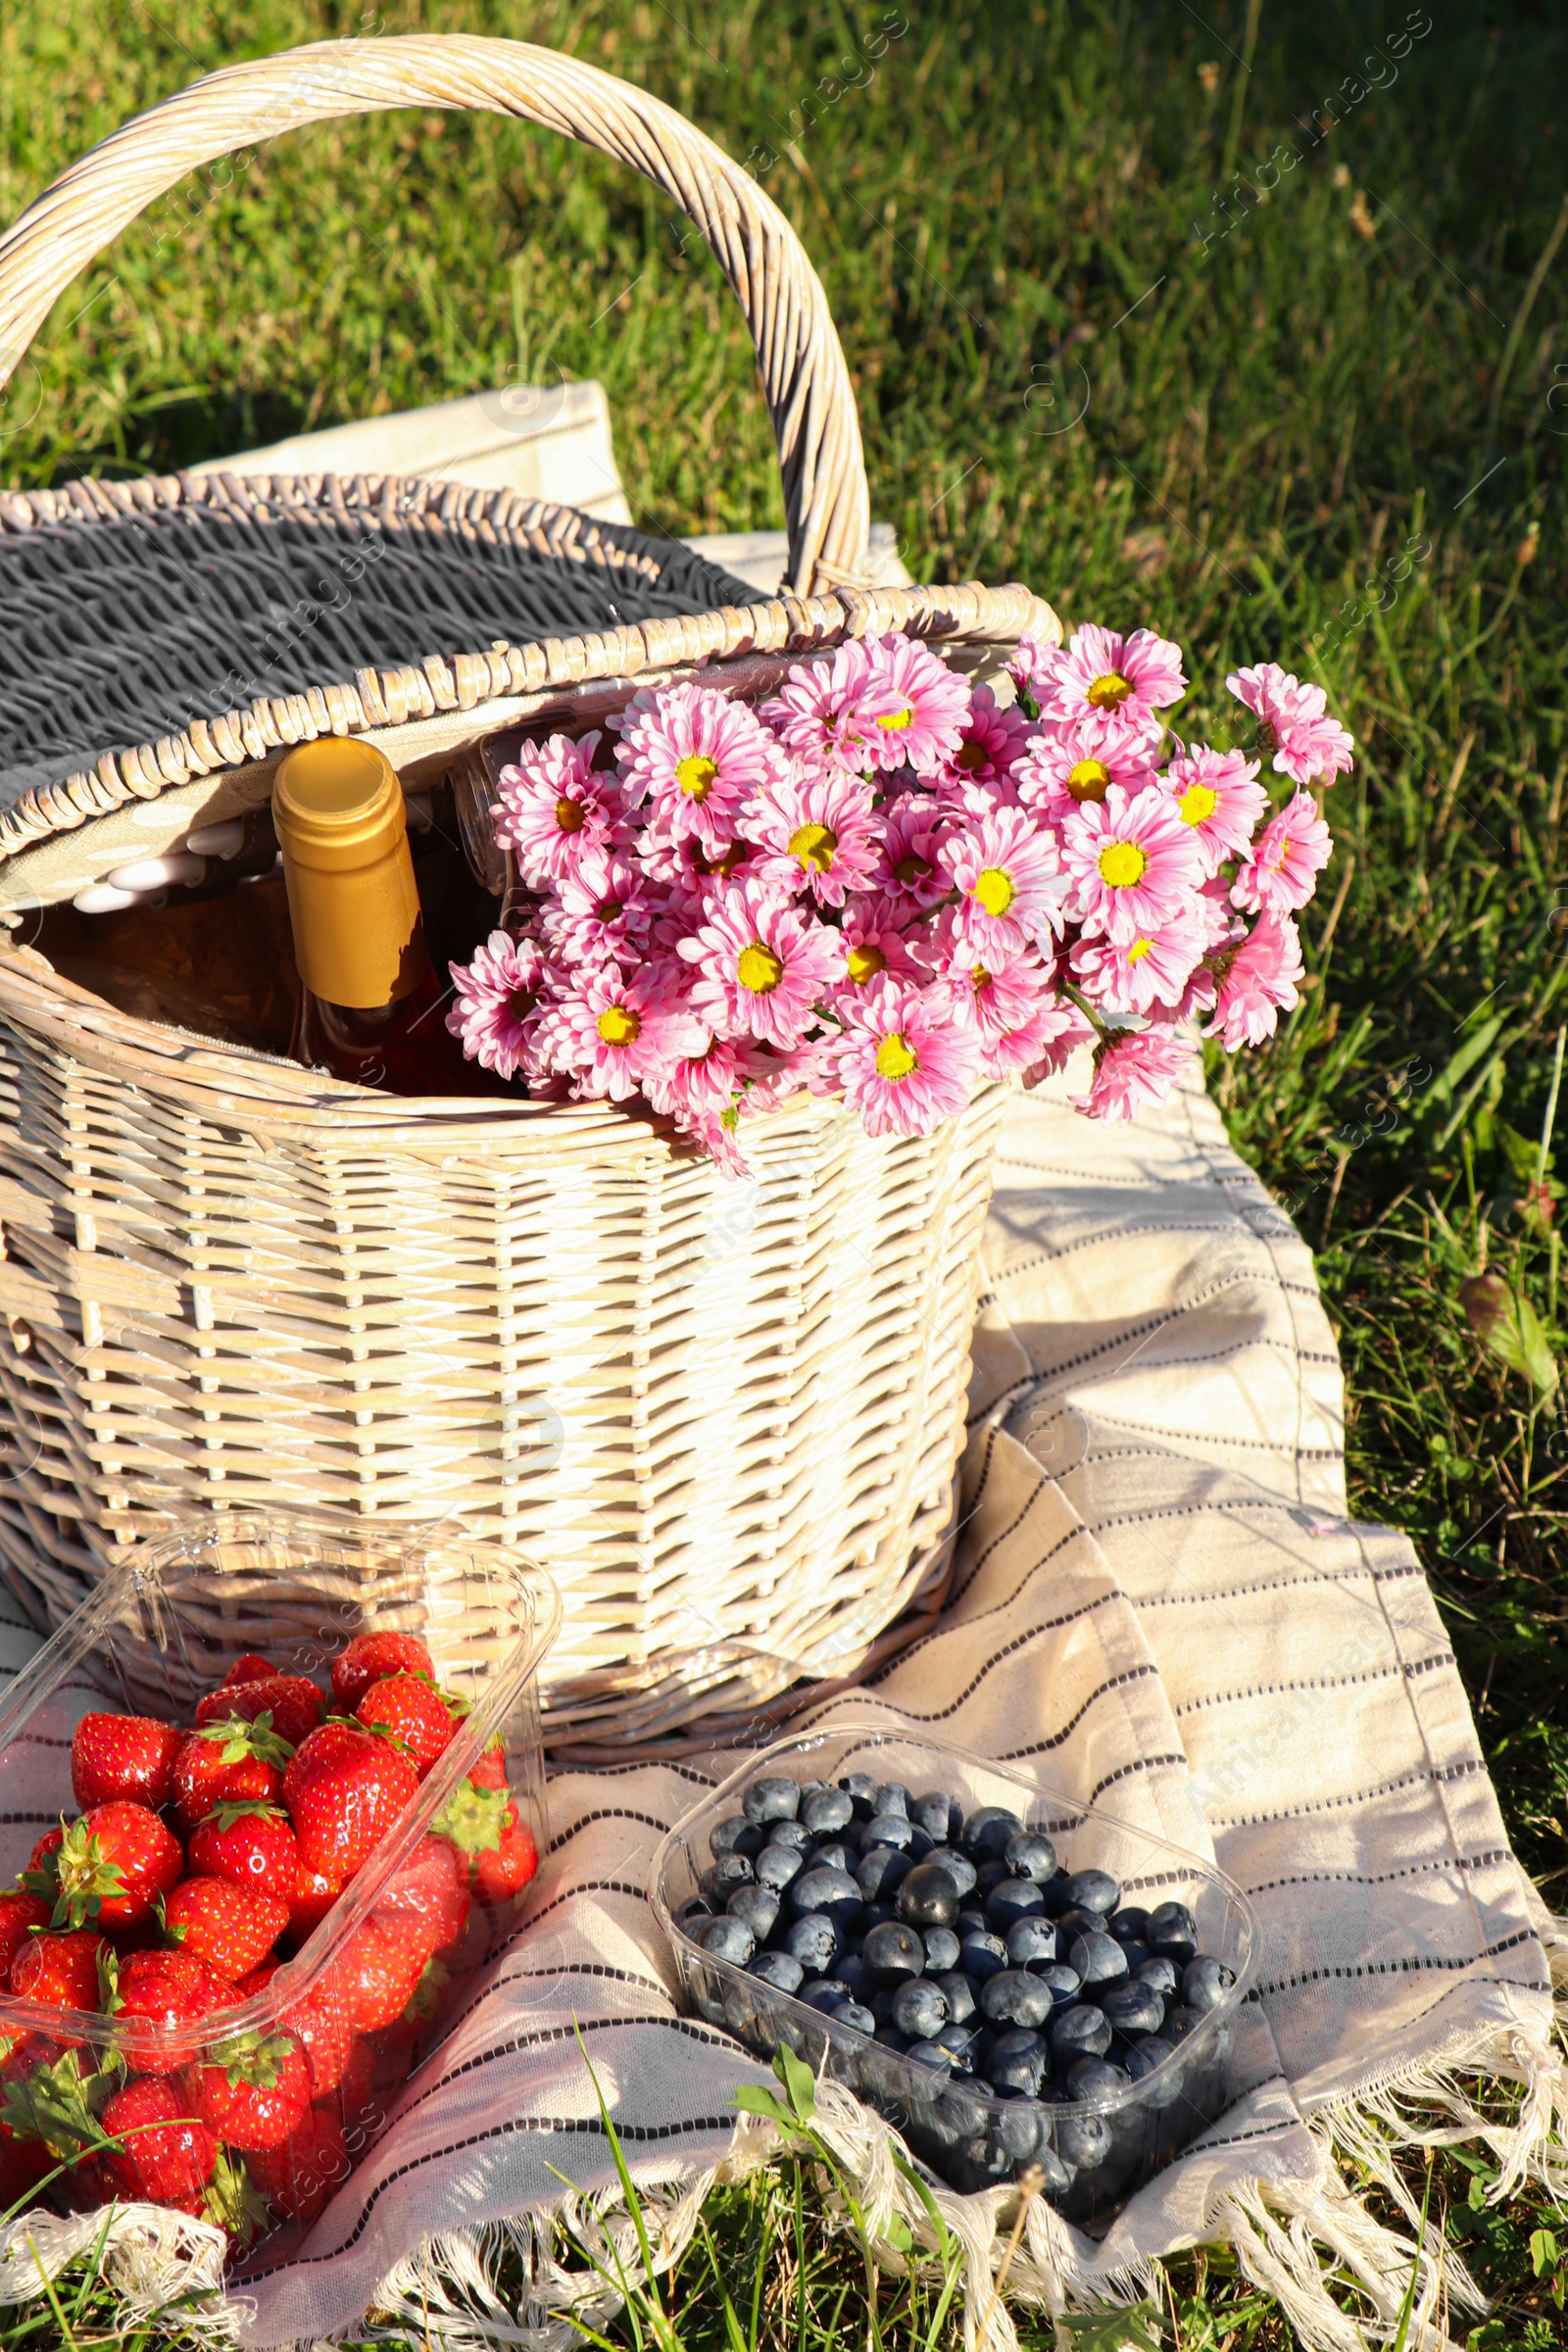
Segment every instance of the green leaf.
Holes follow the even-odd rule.
[[[814,2080],[811,2071],[786,2044],[780,2043],[775,2055],[774,2072],[785,2086],[795,2117],[803,2124],[808,2124],[815,2114]]]
[[[1529,2249],[1534,2275],[1539,2278],[1549,2269],[1554,2269],[1558,2259],[1557,2245],[1554,2232],[1544,2228],[1538,2228],[1530,2234]]]
[[[741,2110],[769,2119],[784,2127],[793,2127],[794,2119],[791,2113],[774,2093],[762,2087],[748,2084],[738,2087],[734,2094],[734,2104]]]
[[[1057,2325],[1069,2334],[1075,2352],[1158,2352],[1161,2317],[1159,2307],[1147,2299],[1121,2310],[1088,2314],[1062,2313]]]
[[[1539,1318],[1529,1299],[1494,1272],[1470,1276],[1458,1286],[1458,1299],[1471,1327],[1488,1350],[1506,1368],[1525,1378],[1542,1400],[1550,1396],[1558,1384],[1559,1370]]]
[[[902,2255],[907,2255],[913,2244],[912,2233],[907,2223],[900,2216],[894,2213],[881,2234],[885,2241]]]
[[[242,2245],[249,2245],[269,2222],[268,2204],[254,2186],[242,2161],[220,2142],[217,2161],[203,2196],[207,2217],[231,2233]]]

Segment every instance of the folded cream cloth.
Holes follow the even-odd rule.
[[[1245,2009],[1235,2106],[1093,2242],[1036,2201],[1009,2277],[1055,2311],[1152,2284],[1152,2258],[1199,2239],[1226,2238],[1299,2335],[1336,2352],[1396,2320],[1415,2263],[1418,2318],[1463,2300],[1469,2284],[1449,2254],[1441,2268],[1413,2251],[1416,2216],[1389,2151],[1420,2127],[1485,2136],[1502,2157],[1504,2191],[1531,2169],[1568,2187],[1561,2136],[1568,2087],[1554,2038],[1545,1940],[1555,1932],[1506,1849],[1504,1831],[1444,1631],[1409,1544],[1345,1515],[1340,1371],[1306,1247],[1227,1143],[1216,1111],[1197,1083],[1134,1129],[1084,1122],[1066,1102],[1082,1071],[1011,1106],[987,1236],[963,1524],[952,1607],[866,1691],[824,1712],[868,1711],[1038,1772],[1043,1784],[1211,1854],[1250,1896],[1263,1925],[1259,1996]],[[602,2197],[614,2174],[583,2050],[604,2089],[635,2178],[662,2216],[664,2255],[684,2242],[714,2174],[727,2176],[764,2159],[773,2127],[735,2116],[737,2084],[767,2079],[722,2032],[680,2016],[670,1964],[646,1899],[650,1856],[666,1828],[734,1760],[559,1777],[537,1907],[447,2038],[396,2101],[388,2131],[287,2262],[263,2260],[228,2310],[245,2343],[312,2343],[377,2306],[448,2344],[523,2342],[553,2349],[582,2340],[558,2315],[575,2282],[557,2270],[529,2218],[564,2202],[567,2183]],[[129,2307],[211,2268],[204,2227],[135,2211],[114,2255]],[[965,2250],[967,2336],[1004,2352],[1013,2330],[985,2280],[1013,2210],[1008,2191],[938,2201]],[[929,2243],[925,2213],[890,2164],[886,2129],[840,2092],[824,2096],[823,2126],[863,2184],[873,2230],[897,2211]],[[1411,2229],[1382,2228],[1348,2187],[1337,2158],[1348,2151],[1404,2203]],[[1460,2078],[1501,2075],[1523,2090],[1515,2120],[1488,2124],[1468,2102]],[[494,2286],[504,2255],[527,2266],[531,2300],[509,2318]],[[0,2249],[0,2294],[23,2290],[32,2258],[14,2230]],[[1360,2321],[1322,2283],[1328,2267],[1360,2284]],[[76,2224],[33,2240],[48,2261],[80,2234]],[[625,2217],[608,2216],[624,2258],[636,2262]]]

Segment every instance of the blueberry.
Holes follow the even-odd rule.
[[[868,2006],[875,1982],[859,1951],[852,1950],[842,1955],[837,1965],[837,1976],[847,1988],[851,1997]]]
[[[1106,1932],[1125,1946],[1145,1939],[1150,1914],[1137,1906],[1123,1905],[1106,1920]]]
[[[926,2068],[945,2077],[953,2068],[953,2054],[934,2040],[915,2040],[910,2043],[906,2054],[911,2064]]]
[[[797,1818],[801,1795],[798,1782],[786,1776],[761,1777],[750,1785],[744,1792],[742,1801],[746,1819],[758,1825]]]
[[[698,1939],[704,1952],[744,1969],[752,1959],[758,1943],[755,1936],[743,1920],[728,1915],[708,1921],[701,1929]]]
[[[875,1802],[875,1814],[897,1813],[906,1819],[911,1818],[913,1799],[910,1790],[903,1784],[888,1784],[877,1787]]]
[[[1111,2045],[1111,2027],[1100,2009],[1088,2003],[1081,2003],[1060,2012],[1052,2018],[1049,2030],[1050,2046],[1053,2064],[1059,2072],[1083,2056],[1103,2056]]]
[[[972,2073],[974,2065],[974,2048],[976,2037],[969,2027],[951,2018],[935,2038],[938,2044],[949,2053],[956,2070],[964,2074]]]
[[[1150,1917],[1145,1938],[1153,1953],[1167,1955],[1181,1966],[1197,1955],[1197,1923],[1190,1909],[1179,1901],[1160,1905]]]
[[[1030,1973],[1036,1976],[1052,1992],[1054,2014],[1079,2002],[1082,1990],[1081,1981],[1075,1971],[1065,1963],[1058,1961],[1031,1969]]]
[[[877,1813],[867,1825],[864,1838],[864,1845],[867,1850],[874,1846],[882,1846],[906,1850],[911,1847],[914,1838],[914,1826],[902,1811]]]
[[[842,1776],[838,1785],[843,1792],[850,1796],[857,1817],[862,1821],[868,1821],[875,1810],[877,1785],[873,1778],[863,1773]]]
[[[831,1868],[853,1875],[860,1858],[852,1852],[848,1845],[836,1839],[830,1839],[814,1846],[807,1859],[807,1868]]]
[[[783,1936],[782,1948],[799,1961],[808,1977],[825,1977],[834,1964],[842,1948],[842,1940],[832,1919],[824,1914],[812,1914],[795,1919]]]
[[[804,1855],[809,1853],[814,1842],[811,1832],[798,1820],[776,1821],[769,1825],[765,1834],[768,1845],[790,1848]]]
[[[754,1884],[755,1875],[751,1859],[738,1853],[731,1853],[720,1858],[699,1881],[700,1890],[710,1898],[723,1904],[737,1886]]]
[[[760,1849],[765,1835],[760,1825],[750,1820],[742,1813],[721,1819],[710,1833],[709,1841],[711,1857],[715,1860],[735,1850],[753,1858]]]
[[[1043,1888],[1046,1910],[1049,1916],[1058,1918],[1072,1906],[1069,1890],[1071,1884],[1070,1875],[1059,1866],[1054,1874],[1043,1883]]]
[[[1079,1975],[1087,1994],[1094,1995],[1102,1989],[1125,1981],[1128,1976],[1126,1957],[1122,1947],[1102,1932],[1074,1936],[1064,1955],[1068,1963]]]
[[[846,1872],[834,1869],[808,1867],[792,1883],[788,1890],[790,1902],[797,1914],[818,1913],[827,1915],[843,1933],[858,1927],[863,1908],[861,1893],[857,1882]]]
[[[1158,2033],[1164,2020],[1165,2004],[1152,1985],[1136,1981],[1114,1986],[1106,1992],[1101,2006],[1118,2041],[1142,2038]]]
[[[882,2023],[878,2022],[874,2036],[877,2046],[895,2054],[906,2054],[909,2046],[907,2037],[890,2022]]]
[[[1014,2089],[1033,2099],[1048,2067],[1049,2053],[1047,2043],[1038,2032],[1016,2028],[999,2035],[990,2054],[991,2079],[997,2087]]]
[[[805,1976],[800,1962],[784,1950],[768,1950],[756,1954],[749,1966],[749,1973],[772,1988],[787,1994],[798,1993]]]
[[[958,1969],[961,1947],[957,1935],[951,1929],[944,1927],[928,1927],[921,1931],[926,1952],[927,1972],[933,1975]]]
[[[715,1916],[714,1907],[706,1896],[700,1894],[691,1898],[677,1909],[675,1916],[678,1924],[689,1934],[695,1936],[703,1922]]]
[[[983,1907],[967,1906],[960,1910],[955,1927],[961,1940],[970,1934],[989,1935],[991,1931],[985,1917]]]
[[[1090,1869],[1074,1873],[1068,1884],[1068,1903],[1106,1917],[1114,1913],[1120,1904],[1121,1890],[1117,1882],[1103,1870]]]
[[[1125,1954],[1130,1975],[1138,1976],[1153,1957],[1145,1943],[1138,1938],[1122,1942],[1121,1947]]]
[[[1009,1840],[1022,1832],[1023,1825],[1016,1814],[1001,1807],[981,1807],[966,1818],[961,1831],[961,1848],[978,1865],[985,1859],[1001,1859]]]
[[[759,1942],[765,1940],[776,1925],[780,1908],[780,1896],[774,1889],[756,1884],[739,1887],[730,1895],[726,1904],[727,1914],[744,1922]]]
[[[1040,2139],[1034,2151],[1033,2160],[1043,2173],[1042,2193],[1051,2198],[1058,2198],[1066,2193],[1072,2185],[1072,2174],[1056,2152],[1049,2143],[1049,2134],[1052,2129],[1051,2119],[1041,2113]]]
[[[1057,1866],[1055,1850],[1050,1838],[1040,1833],[1026,1830],[1009,1839],[1004,1851],[1004,1858],[1012,1876],[1044,1885],[1054,1877]]]
[[[1141,2081],[1153,2072],[1156,2067],[1175,2054],[1174,2046],[1159,2036],[1150,2035],[1129,2044],[1124,2051],[1121,2062],[1133,2082]]]
[[[962,1810],[956,1800],[940,1790],[931,1790],[916,1797],[910,1810],[910,1818],[939,1845],[954,1842],[961,1832]]]
[[[923,1978],[906,1981],[894,1992],[891,2007],[892,2022],[914,2040],[928,2040],[934,2037],[948,2022],[948,2005],[941,1988],[932,1981]]]
[[[1103,2162],[1110,2149],[1110,2128],[1104,2116],[1093,2113],[1059,2112],[1052,2118],[1053,2134],[1058,2159],[1074,2174],[1092,2173]],[[1073,2094],[1063,2086],[1062,2100],[1070,2106]],[[1050,2099],[1050,2092],[1043,2089],[1043,2099]]]
[[[796,1848],[770,1842],[756,1857],[755,1870],[759,1884],[781,1892],[800,1873],[804,1866],[804,1857]]]
[[[1104,1925],[1103,1916],[1087,1910],[1079,1906],[1070,1906],[1053,1915],[1048,1907],[1048,1916],[1054,1916],[1063,1947],[1077,1935],[1103,1932]]]
[[[919,1977],[925,1968],[925,1952],[921,1936],[911,1926],[898,1919],[877,1926],[865,1936],[861,1951],[862,1961],[874,1982],[889,1985]]]
[[[963,1973],[978,1984],[983,1984],[1008,1968],[1006,1944],[993,1934],[968,1935],[961,1943],[959,1965]]]
[[[811,1791],[806,1795],[801,1807],[800,1818],[806,1828],[814,1836],[834,1835],[846,1829],[855,1817],[855,1807],[850,1794],[842,1789],[823,1788]]]
[[[1056,1960],[1055,1931],[1053,1924],[1042,1916],[1020,1918],[1006,1932],[1005,1940],[1009,1966],[1035,1971]]]
[[[848,1998],[843,1998],[827,2012],[835,2024],[848,2027],[869,2038],[876,2033],[876,2020],[868,2009]]]
[[[1235,1981],[1234,1972],[1215,1958],[1200,1955],[1188,1962],[1182,1973],[1181,1999],[1185,2006],[1204,2015],[1217,2006]]]
[[[822,1978],[807,1985],[800,1996],[806,2004],[824,2013],[829,2012],[839,2004],[851,1998],[850,1990],[846,1984],[835,1976]]]
[[[857,1882],[867,1900],[887,1900],[893,1898],[913,1866],[910,1857],[899,1848],[887,1845],[871,1845],[860,1856],[855,1873]]]
[[[987,1895],[985,1905],[986,1916],[997,1932],[1003,1935],[1021,1918],[1044,1915],[1043,1897],[1039,1886],[1030,1880],[1007,1877],[995,1886]]]
[[[1133,1972],[1137,1980],[1152,1986],[1166,2003],[1175,1999],[1180,1984],[1180,1971],[1176,1963],[1166,1955],[1153,1955]]]
[[[980,2008],[987,2019],[995,2025],[1039,2029],[1051,2015],[1053,2004],[1050,1987],[1025,1971],[1008,1969],[993,1976],[981,1986],[978,1998]]]
[[[860,1930],[862,1936],[876,1926],[884,1924],[895,1919],[897,1915],[894,1905],[886,1901],[876,1901],[864,1904]]]
[[[915,1864],[898,1889],[897,1908],[900,1916],[922,1930],[930,1928],[951,1930],[957,1918],[960,1904],[959,1892],[944,1863],[939,1860]]]
[[[1094,2056],[1086,2056],[1075,2061],[1067,2070],[1066,2085],[1075,2100],[1107,2098],[1130,2087],[1131,2079],[1122,2067]]]
[[[950,2018],[955,2026],[967,2025],[977,2014],[973,1987],[967,1976],[956,1969],[933,1972],[933,1981],[939,1984],[948,2001]],[[927,1939],[928,1966],[930,1955],[930,1939]]]
[[[1200,2013],[1179,2002],[1167,2007],[1161,2030],[1161,2037],[1171,2043],[1178,2044],[1186,2039],[1201,2022]]]

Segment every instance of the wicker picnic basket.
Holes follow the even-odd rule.
[[[265,538],[270,526],[396,548],[411,607],[402,661],[368,659],[119,750],[82,739],[0,807],[0,1382],[12,1463],[0,1493],[0,1551],[13,1584],[57,1623],[120,1545],[188,1510],[291,1505],[416,1522],[448,1520],[534,1554],[562,1588],[565,1626],[544,1673],[550,1739],[560,1753],[678,1742],[783,1706],[799,1678],[854,1679],[927,1623],[946,1589],[978,1254],[1004,1090],[990,1085],[931,1139],[870,1141],[842,1106],[802,1097],[748,1129],[755,1181],[729,1184],[651,1121],[600,1103],[394,1099],[115,1008],[28,945],[25,910],[56,906],[135,856],[176,849],[192,829],[265,807],[280,751],[323,731],[368,733],[418,792],[521,721],[599,724],[642,684],[687,674],[753,696],[812,651],[896,626],[942,641],[962,667],[990,675],[1024,629],[1054,629],[1054,616],[1023,587],[865,591],[866,487],[849,378],[820,284],[783,217],[747,175],[664,105],[576,61],[507,40],[423,36],[319,45],[221,71],[122,128],[50,188],[0,243],[0,351],[12,367],[67,283],[154,196],[237,145],[322,118],[406,105],[490,108],[571,133],[644,172],[694,219],[716,254],[753,328],[783,470],[792,587],[774,602],[662,612],[563,636],[456,639],[451,595],[420,605],[420,550],[491,561],[514,542],[628,577],[659,554],[492,491],[380,480],[100,482],[0,499],[0,569],[24,558],[34,600],[57,563],[61,614],[105,534],[167,527]],[[117,643],[76,644],[79,666],[145,670],[146,632],[132,608]]]

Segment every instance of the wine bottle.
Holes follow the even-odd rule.
[[[493,1090],[444,1024],[450,994],[438,978],[426,945],[399,778],[383,753],[360,739],[328,737],[295,749],[281,762],[273,782],[272,818],[282,858],[301,995],[289,1049],[295,1060],[347,1080],[401,1095],[466,1095]]]

